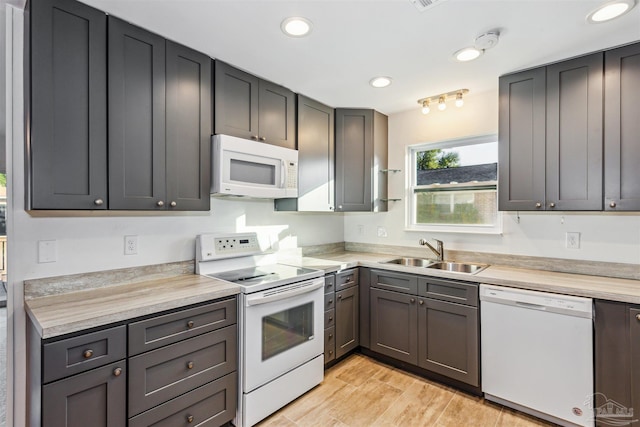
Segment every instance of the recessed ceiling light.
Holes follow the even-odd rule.
[[[477,58],[483,54],[483,50],[472,47],[466,47],[454,53],[454,58],[460,62],[464,62],[473,60]]]
[[[618,17],[628,12],[635,6],[636,2],[635,0],[612,0],[614,1],[609,1],[603,4],[589,14],[586,19],[591,23],[598,23],[605,22]]]
[[[308,19],[301,17],[289,17],[282,21],[281,26],[282,31],[287,35],[291,37],[303,37],[307,35],[311,32],[312,27],[312,23]]]
[[[381,77],[376,77],[371,79],[369,83],[372,87],[379,88],[383,88],[388,86],[392,83],[392,79],[389,77],[383,76],[379,76]]]

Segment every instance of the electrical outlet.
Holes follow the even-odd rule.
[[[137,254],[138,250],[138,236],[134,235],[129,235],[131,236],[125,236],[124,241],[125,242],[124,253],[126,255],[133,255]]]
[[[382,226],[378,226],[377,229],[377,233],[378,237],[381,237],[386,238],[387,236],[387,232],[386,228]]]
[[[579,249],[580,247],[580,233],[578,232],[566,232],[566,248],[573,249]]]

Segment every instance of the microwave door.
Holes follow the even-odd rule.
[[[281,196],[281,189],[285,178],[282,165],[282,160],[268,157],[230,151],[223,151],[222,174],[223,190],[229,189],[231,191],[223,191],[232,194],[236,194],[254,197],[277,197]]]

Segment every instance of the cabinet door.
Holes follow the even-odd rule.
[[[336,109],[336,210],[341,211],[372,211],[372,181],[373,137],[373,111],[364,109]]]
[[[125,360],[80,374],[43,386],[42,391],[42,427],[83,427],[87,426],[104,427],[124,427],[127,421],[126,412],[126,363]]]
[[[418,337],[417,333],[418,317],[416,300],[415,296],[372,288],[370,292],[371,304],[370,349],[374,351],[414,365],[418,364]]]
[[[258,126],[259,124],[259,141],[292,149],[296,149],[295,120],[295,94],[290,90],[267,81],[260,80],[259,87],[259,95],[258,99],[259,111]]]
[[[418,365],[429,370],[474,386],[479,386],[478,317],[478,308],[424,298],[420,298],[418,307]]]
[[[605,158],[605,210],[621,210],[640,211],[640,175],[637,168],[640,163],[640,145],[637,140],[640,133],[640,100],[636,94],[640,85],[640,43],[605,52],[605,128],[604,132]]]
[[[632,408],[640,408],[640,306],[632,306],[629,310],[629,340],[631,344],[631,379]],[[640,422],[636,421],[632,426],[640,426]],[[634,419],[638,419],[637,415]]]
[[[499,77],[499,187],[499,210],[543,210],[545,198],[545,106],[546,72],[544,67],[515,74]]]
[[[31,170],[31,209],[107,209],[107,111],[106,14],[76,1],[66,0],[45,0],[31,3],[31,124],[28,153]]]
[[[357,348],[359,344],[359,296],[358,287],[356,286],[336,292],[336,321],[335,325],[336,335],[336,357],[340,357]]]
[[[167,197],[168,209],[175,210],[208,211],[210,206],[210,194],[212,114],[211,83],[212,79],[211,60],[208,56],[172,42],[166,41],[166,92],[167,100],[166,147]]]
[[[546,175],[546,210],[602,210],[603,160],[602,123],[603,83],[602,85],[603,53],[591,55],[547,66]]]
[[[241,71],[220,61],[215,61],[215,133],[257,140],[258,136],[258,107],[259,79],[251,74]]]
[[[109,209],[164,209],[166,192],[165,137],[165,39],[110,16],[109,21],[109,44],[108,48],[109,68]]]
[[[298,182],[298,199],[275,199],[276,210],[311,211],[333,211],[335,202],[334,169],[334,112],[333,108],[298,94],[297,101],[297,142],[299,171]]]

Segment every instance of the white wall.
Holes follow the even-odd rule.
[[[444,240],[445,248],[461,250],[499,253],[640,264],[640,213],[576,213],[564,212],[548,213],[520,212],[519,216],[514,212],[505,212],[503,216],[503,235],[465,234],[405,231],[405,193],[408,183],[406,176],[406,165],[407,145],[426,142],[436,142],[450,139],[497,133],[498,125],[498,97],[496,92],[477,94],[471,92],[465,99],[465,104],[461,109],[451,106],[441,113],[434,107],[429,115],[423,115],[418,108],[389,116],[389,169],[402,169],[403,173],[389,175],[389,198],[402,198],[403,202],[389,202],[389,212],[380,214],[345,214],[345,241],[417,247],[417,239],[431,237]],[[565,235],[566,231],[581,232],[581,249],[565,249]],[[386,228],[388,238],[377,237],[377,229],[380,225]]]

